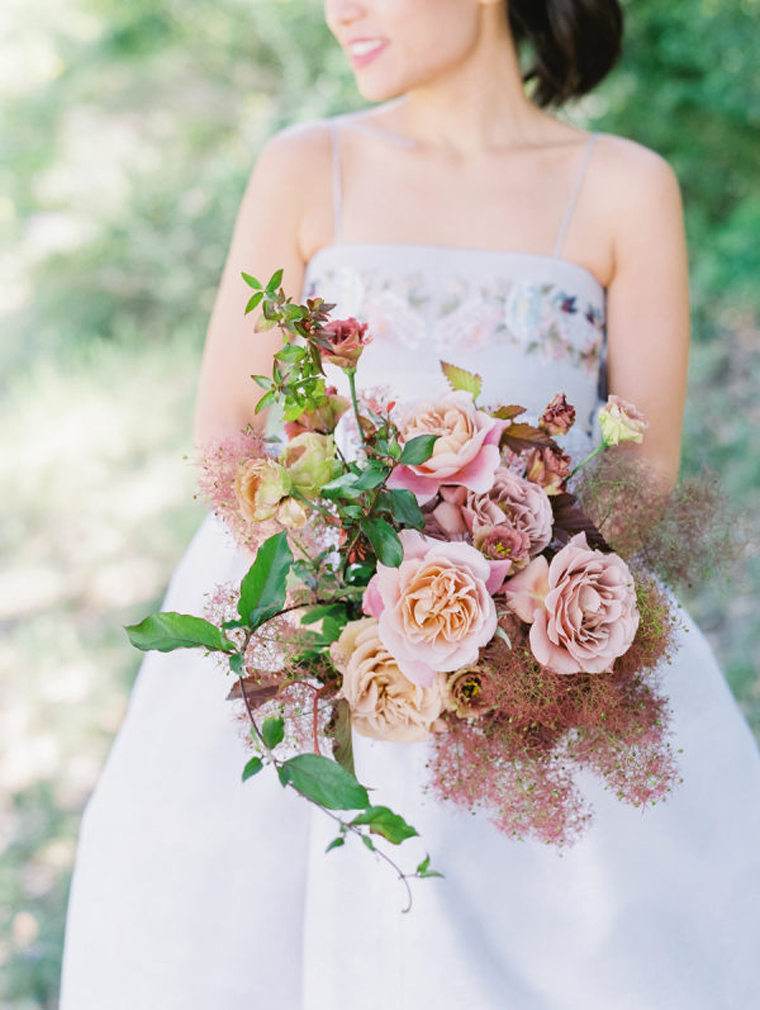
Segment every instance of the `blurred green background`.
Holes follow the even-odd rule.
[[[285,124],[362,106],[343,57],[324,26],[321,3],[296,0],[5,0],[0,15],[0,227],[3,239],[0,251],[0,428],[2,432],[0,557],[0,1009],[56,1007],[65,906],[80,814],[123,716],[139,658],[120,629],[158,605],[170,573],[202,516],[193,496],[191,412],[203,336],[243,189],[263,140]],[[684,464],[688,473],[707,463],[718,471],[737,504],[760,516],[760,456],[757,452],[760,360],[760,0],[694,0],[690,3],[629,2],[626,51],[622,64],[595,94],[561,113],[576,124],[631,137],[666,156],[682,181],[691,257],[694,333]],[[741,580],[696,591],[686,600],[717,651],[732,687],[754,729],[760,733],[760,566],[752,555]]]

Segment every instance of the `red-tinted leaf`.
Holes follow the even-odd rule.
[[[568,542],[571,537],[578,533],[585,532],[589,547],[600,550],[606,553],[613,553],[613,550],[593,523],[582,509],[574,495],[567,493],[563,493],[550,496],[554,517],[554,538],[562,545]]]

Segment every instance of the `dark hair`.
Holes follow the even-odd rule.
[[[530,43],[534,60],[522,76],[525,83],[537,79],[531,98],[540,107],[557,106],[589,92],[609,73],[621,54],[623,30],[623,14],[618,0],[508,0],[509,22],[519,52],[524,43]]]

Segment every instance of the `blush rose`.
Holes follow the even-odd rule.
[[[434,445],[432,456],[422,464],[395,466],[388,483],[389,487],[406,488],[414,492],[421,504],[430,500],[444,484],[461,485],[477,493],[485,493],[490,489],[494,473],[500,461],[499,444],[503,431],[511,422],[497,419],[476,408],[471,394],[461,390],[446,394],[437,400],[418,403],[402,413],[397,422],[401,441],[406,442],[417,436],[431,434],[439,436]]]
[[[496,608],[487,586],[493,574],[489,561],[469,544],[428,539],[415,531],[404,530],[399,534],[404,550],[404,559],[397,569],[378,564],[376,572],[365,591],[363,603],[364,611],[379,619],[379,636],[407,678],[418,684],[428,687],[439,672],[450,672],[477,661],[479,649],[493,638],[497,623]]]
[[[560,674],[612,672],[614,660],[630,648],[639,625],[634,579],[627,565],[619,556],[589,548],[585,533],[578,533],[548,562],[544,556],[537,557],[524,569],[506,583],[504,590],[507,606],[523,620],[531,624],[530,637],[531,651],[540,664]]]

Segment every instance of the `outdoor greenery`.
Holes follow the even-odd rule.
[[[0,423],[6,443],[0,461],[0,492],[4,504],[0,541],[0,1010],[56,1007],[65,904],[79,817],[122,718],[139,659],[120,628],[159,606],[166,582],[203,513],[193,499],[190,421],[200,349],[240,199],[261,143],[286,124],[363,106],[343,56],[326,28],[319,0],[129,0],[7,0],[0,16],[0,117],[4,126],[0,157],[0,317]],[[681,179],[690,241],[694,335],[684,466],[690,472],[706,463],[718,471],[737,504],[760,517],[760,457],[757,452],[760,357],[760,65],[757,60],[760,0],[694,0],[689,5],[639,0],[630,3],[624,61],[596,93],[562,113],[577,124],[630,137],[666,156]],[[760,732],[760,568],[753,556],[737,584],[696,588],[687,603],[712,641],[742,708]]]

